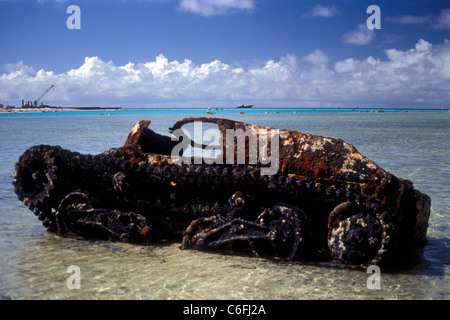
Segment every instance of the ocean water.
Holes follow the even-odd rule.
[[[168,135],[168,128],[179,119],[189,116],[206,116],[205,110],[174,109],[146,110],[129,109],[120,111],[67,111],[52,113],[0,113],[0,299],[256,299],[278,299],[291,300],[314,299],[450,299],[450,112],[440,111],[389,110],[383,113],[367,112],[371,110],[282,110],[258,109],[244,110],[244,115],[235,110],[211,110],[218,116],[263,125],[342,139],[352,144],[363,154],[397,176],[414,181],[414,187],[432,198],[431,214],[427,243],[420,251],[415,262],[394,271],[380,271],[381,289],[371,289],[366,285],[369,275],[364,270],[320,264],[282,261],[179,249],[179,244],[161,244],[145,246],[115,242],[86,240],[58,236],[47,232],[34,215],[17,198],[11,185],[15,162],[26,149],[37,144],[60,145],[65,148],[84,153],[96,154],[123,144],[135,122],[146,119],[151,120],[151,129]],[[66,270],[73,265],[80,267],[80,289],[69,289],[67,281],[72,274]]]

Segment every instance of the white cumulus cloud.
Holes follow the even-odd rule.
[[[334,16],[338,14],[339,12],[336,6],[326,6],[318,4],[312,9],[303,15],[306,17],[314,17],[329,18]]]
[[[31,99],[54,83],[55,87],[48,95],[50,104],[66,106],[184,107],[219,106],[233,106],[247,100],[258,106],[272,106],[323,107],[376,106],[450,107],[450,40],[435,45],[421,38],[413,47],[407,50],[387,49],[382,57],[370,56],[364,59],[350,57],[331,63],[329,56],[318,48],[300,58],[292,53],[278,59],[271,59],[257,66],[246,68],[231,65],[219,60],[197,64],[188,59],[182,61],[170,60],[162,54],[147,62],[131,62],[118,66],[112,61],[104,61],[99,57],[86,57],[80,66],[63,73],[56,73],[50,70],[37,70],[20,62],[3,66],[5,72],[0,75],[0,103],[10,102],[19,107],[21,99]]]
[[[316,64],[319,63],[326,63],[328,62],[328,58],[320,49],[316,49],[316,50],[303,58],[304,61]]]
[[[365,45],[370,43],[375,37],[375,33],[374,29],[370,29],[364,24],[359,24],[357,28],[355,30],[351,31],[350,32],[343,35],[343,38],[344,42],[351,44],[360,45]]]
[[[436,22],[437,23],[433,26],[435,29],[442,30],[450,30],[450,9],[445,9],[441,11],[441,12],[438,16]]]
[[[255,8],[255,0],[180,0],[179,7],[181,10],[204,16],[223,15],[236,11],[249,11]]]

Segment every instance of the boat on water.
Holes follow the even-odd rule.
[[[251,108],[254,106],[252,105],[248,105],[240,104],[242,105],[238,105],[237,108]]]

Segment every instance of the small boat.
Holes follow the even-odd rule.
[[[237,108],[251,108],[254,106],[252,105],[248,105],[240,104],[242,105],[238,105]]]

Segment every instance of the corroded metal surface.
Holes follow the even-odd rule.
[[[270,128],[220,118],[187,118],[176,122],[169,132],[176,133],[186,124],[207,123],[216,125],[223,139],[217,148],[221,153],[210,158],[183,157],[182,152],[174,152],[181,143],[202,149],[209,146],[191,140],[186,136],[176,139],[155,132],[148,128],[150,121],[139,121],[132,129],[123,147],[111,149],[99,155],[84,155],[55,146],[36,146],[26,150],[17,163],[13,181],[18,198],[32,210],[50,231],[81,236],[145,243],[171,239],[180,240],[184,249],[247,251],[257,255],[293,259],[336,261],[348,264],[369,264],[392,263],[394,254],[425,242],[430,210],[430,198],[414,189],[411,181],[398,178],[358,152],[355,147],[341,140],[292,131]],[[247,135],[239,145],[237,137],[226,141],[227,133],[238,130],[256,135]],[[262,174],[268,166],[276,167],[275,172],[269,175]],[[261,141],[267,142],[261,154]],[[271,157],[272,163],[263,162]]]

